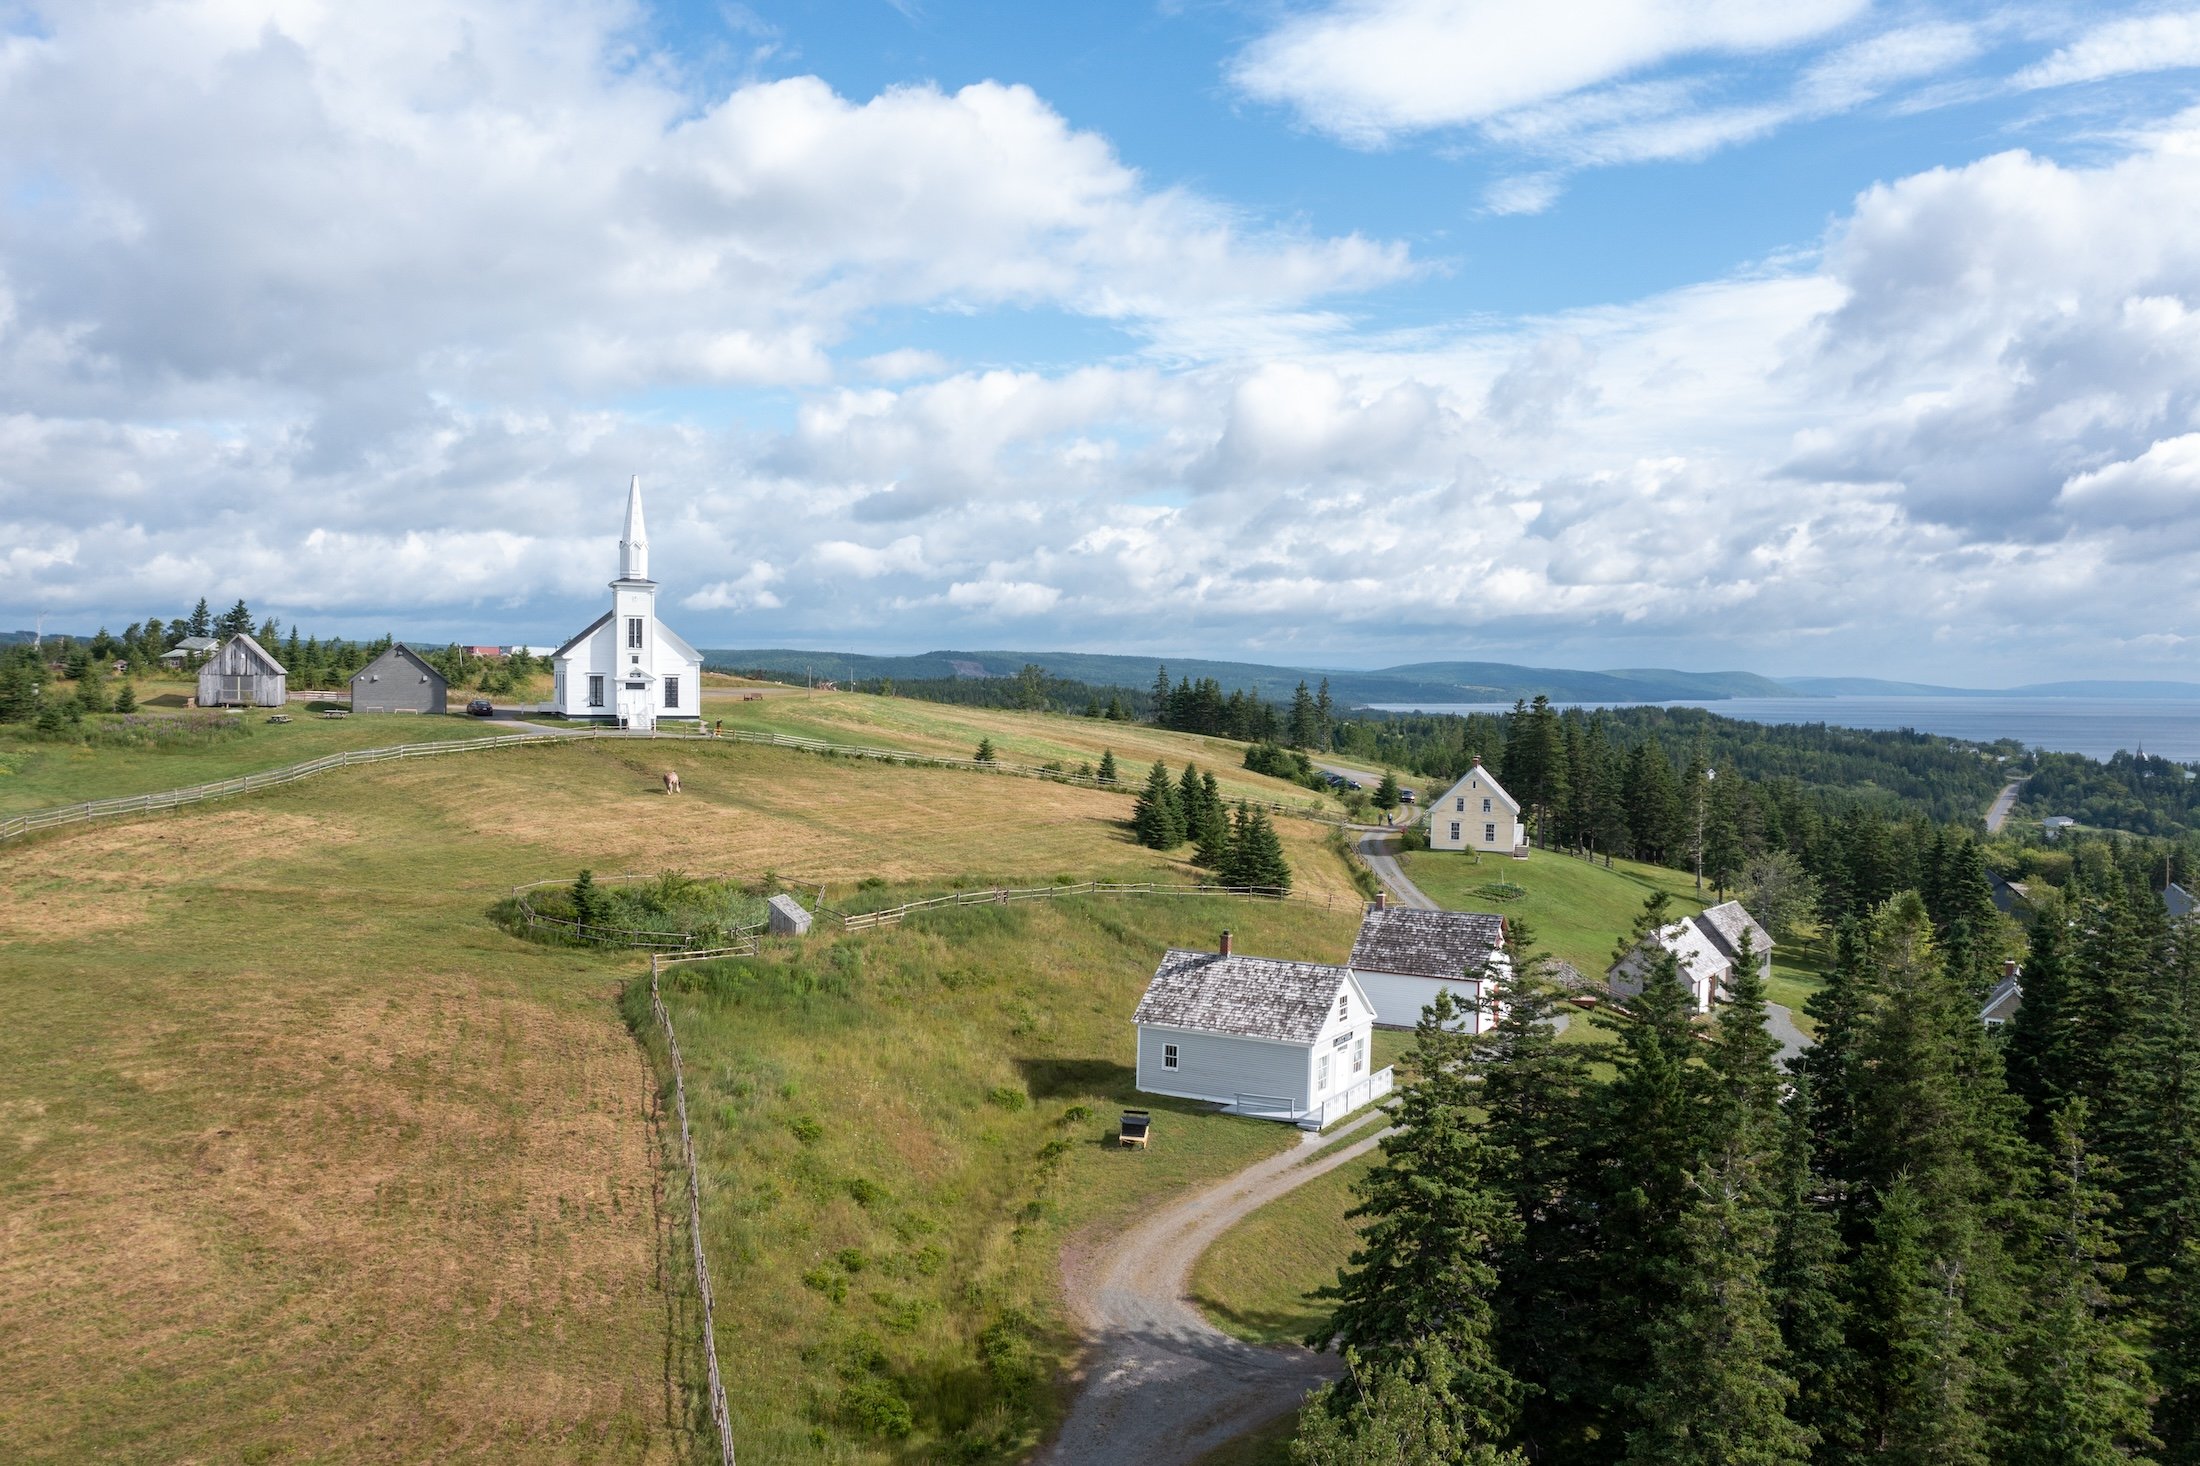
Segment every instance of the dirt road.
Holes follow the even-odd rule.
[[[1405,874],[1390,846],[1397,832],[1385,829],[1368,831],[1362,834],[1358,844],[1359,853],[1384,887],[1400,905],[1416,909],[1429,910],[1439,909],[1436,903],[1418,888]]]
[[[1045,1466],[1182,1466],[1294,1407],[1308,1390],[1336,1375],[1337,1359],[1302,1349],[1265,1349],[1234,1340],[1209,1324],[1185,1297],[1192,1266],[1223,1232],[1257,1208],[1375,1147],[1387,1129],[1353,1138],[1381,1120],[1378,1110],[1329,1136],[1305,1135],[1302,1143],[1199,1193],[1172,1203],[1088,1253],[1065,1256],[1065,1289],[1091,1343],[1083,1367],[1083,1386],[1057,1439],[1036,1459]]]

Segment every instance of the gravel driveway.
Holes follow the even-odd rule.
[[[1307,1391],[1339,1373],[1337,1358],[1299,1348],[1262,1348],[1235,1340],[1209,1324],[1185,1297],[1192,1266],[1225,1230],[1264,1204],[1374,1148],[1388,1129],[1346,1140],[1382,1117],[1378,1110],[1327,1136],[1305,1135],[1299,1145],[1160,1210],[1090,1250],[1073,1247],[1064,1257],[1065,1293],[1090,1342],[1081,1369],[1081,1387],[1058,1437],[1035,1459],[1046,1466],[1187,1466],[1216,1447],[1294,1408]]]

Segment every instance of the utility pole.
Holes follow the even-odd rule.
[[[1706,794],[1710,782],[1715,776],[1715,770],[1707,768],[1697,787],[1697,804],[1694,848],[1695,866],[1695,892],[1700,895],[1703,888],[1703,862],[1706,804]]]
[[[43,624],[49,613],[40,612],[36,618],[34,632],[34,652],[42,648],[42,640]]]

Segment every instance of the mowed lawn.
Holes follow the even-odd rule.
[[[1258,1210],[1229,1231],[1199,1260],[1191,1279],[1191,1297],[1219,1328],[1254,1343],[1299,1343],[1325,1324],[1330,1305],[1309,1296],[1317,1289],[1334,1284],[1358,1242],[1358,1223],[1344,1216],[1358,1202],[1351,1189],[1377,1162],[1379,1151],[1341,1165]]]
[[[1490,912],[1526,921],[1538,946],[1599,984],[1653,889],[1668,893],[1670,919],[1703,909],[1717,898],[1709,889],[1697,895],[1691,874],[1636,861],[1616,860],[1611,865],[1541,850],[1522,860],[1484,854],[1480,859],[1454,852],[1420,851],[1400,857],[1406,875],[1446,909]],[[1788,1006],[1807,1029],[1800,1005],[1821,983],[1823,945],[1814,940],[1776,948],[1769,1000]],[[1520,887],[1525,894],[1504,900],[1485,888],[1502,883]]]
[[[0,1029],[0,1459],[674,1461],[692,1452],[694,1366],[679,1240],[661,1222],[666,1174],[650,1114],[660,1076],[620,1020],[618,995],[640,968],[629,955],[545,949],[505,935],[487,916],[511,884],[577,871],[765,871],[836,883],[1106,875],[1194,879],[1196,871],[1128,842],[1126,796],[1026,780],[872,764],[731,744],[591,744],[523,748],[343,771],[238,800],[53,833],[0,847],[0,986],[11,1020]],[[1316,825],[1280,822],[1303,886],[1335,907],[1218,908],[971,913],[875,939],[892,982],[859,987],[857,1017],[812,1027],[792,1012],[691,1052],[716,1126],[722,1073],[785,1072],[797,1102],[894,1197],[918,1196],[947,1237],[976,1239],[952,1267],[1033,1318],[1013,1331],[1044,1365],[1068,1347],[1045,1303],[1053,1243],[991,1226],[998,1177],[1054,1238],[1280,1142],[1281,1128],[1188,1116],[1147,1166],[1119,1167],[1098,1142],[1130,1052],[1129,1005],[1165,940],[1209,940],[1220,919],[1311,957],[1348,949],[1357,899]],[[952,1050],[966,1067],[937,1077],[943,1096],[1024,1083],[1028,1109],[973,1109],[1000,1146],[922,1192],[925,1157],[978,1131],[910,1097],[914,1056]],[[810,1379],[798,1333],[741,1336],[727,1361],[737,1381]],[[790,1450],[846,1460],[840,1406],[789,1394]],[[1023,1193],[1038,1134],[1082,1095],[1090,1108],[1046,1192]],[[946,1005],[963,922],[987,922],[985,981]],[[805,1248],[852,1221],[824,1207],[778,1214]],[[768,1274],[771,1309],[796,1322],[825,1295]],[[730,1187],[756,1184],[748,1169],[712,1180],[714,1248]],[[663,768],[683,774],[684,798],[654,792]],[[861,1450],[923,1459],[890,1438]]]
[[[1341,808],[1331,796],[1242,768],[1247,745],[1232,740],[1177,733],[1137,723],[1115,723],[1076,716],[979,708],[853,693],[776,695],[751,701],[714,697],[705,689],[705,714],[727,726],[961,758],[971,758],[980,738],[991,738],[1003,760],[1034,766],[1058,760],[1073,769],[1080,763],[1097,764],[1104,751],[1113,750],[1123,780],[1136,788],[1158,757],[1177,775],[1188,760],[1214,772],[1228,798],[1246,797],[1338,813]]]

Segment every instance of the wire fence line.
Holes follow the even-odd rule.
[[[570,934],[574,940],[612,946],[686,954],[696,950],[696,931],[672,932],[625,928],[544,914],[535,910],[529,894],[547,887],[570,891],[573,884],[558,877],[513,886],[510,895],[519,916],[531,930],[546,928]],[[766,928],[767,920],[716,927],[721,934],[736,945],[746,940],[753,950],[755,936]],[[590,878],[599,886],[656,881],[658,875],[627,873]],[[740,877],[719,873],[695,876],[695,880],[739,881]]]
[[[677,1037],[659,991],[660,955],[651,955],[651,1007],[666,1043],[674,1084],[675,1109],[679,1125],[683,1163],[687,1174],[691,1247],[703,1322],[703,1345],[706,1359],[710,1410],[717,1434],[721,1466],[735,1466],[735,1452],[729,1412],[715,1342],[714,1301],[702,1234],[699,1173],[695,1157],[684,1086],[684,1070]]]
[[[667,740],[690,743],[735,742],[916,767],[951,768],[1036,779],[1125,794],[1138,792],[1125,784],[1064,770],[839,743],[803,737],[735,730],[724,733],[586,728],[460,738],[339,752],[278,769],[171,790],[83,802],[34,811],[0,820],[0,844],[41,830],[104,818],[157,811],[254,792],[351,766],[477,750],[589,740]],[[1350,821],[1320,808],[1272,801],[1242,801],[1275,815],[1346,827]]]
[[[1248,899],[1292,900],[1316,905],[1316,897],[1292,894],[1286,887],[1234,887],[1206,884],[1092,882],[1024,888],[992,887],[952,893],[870,912],[844,913],[822,906],[818,914],[849,932],[898,925],[908,914],[929,909],[974,904],[1004,904],[1087,895],[1203,896]],[[1317,903],[1328,909],[1334,898],[1326,892]]]

